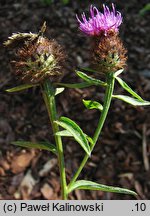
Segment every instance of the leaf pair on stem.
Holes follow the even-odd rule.
[[[144,100],[135,92],[120,78],[117,76],[124,70],[120,70],[113,74],[111,73],[108,79],[104,82],[98,79],[92,78],[94,77],[89,76],[83,72],[79,71],[76,72],[79,77],[84,81],[80,83],[71,84],[63,83],[55,83],[53,84],[55,91],[53,92],[49,91],[48,95],[51,94],[54,98],[58,94],[63,92],[64,88],[83,88],[95,85],[96,86],[100,86],[106,88],[106,93],[103,106],[100,102],[89,100],[83,100],[83,103],[87,109],[98,109],[101,113],[99,124],[95,132],[93,138],[84,133],[82,129],[72,120],[66,117],[61,117],[50,122],[54,125],[58,125],[65,130],[61,130],[55,131],[55,137],[73,137],[76,142],[80,145],[85,152],[85,156],[78,169],[71,181],[67,186],[65,179],[62,185],[65,189],[63,192],[65,194],[62,198],[66,199],[69,193],[76,189],[95,190],[99,190],[109,192],[114,192],[135,195],[137,194],[133,191],[126,189],[115,187],[103,185],[91,181],[81,180],[77,180],[85,164],[90,156],[93,149],[100,133],[106,117],[109,107],[112,98],[116,98],[128,103],[134,106],[150,105],[150,102]],[[42,142],[34,143],[26,141],[16,141],[11,143],[20,147],[35,148],[50,151],[58,156],[59,150],[57,146],[52,144],[48,142]],[[113,90],[112,83],[117,80],[121,87],[131,95],[131,97],[126,95],[113,95]],[[24,90],[32,87],[39,86],[30,84],[29,85],[25,84],[25,85],[18,86],[7,90],[9,92],[15,92]],[[91,69],[85,69],[88,71],[93,72]],[[53,110],[49,110],[50,116],[52,111]],[[59,169],[64,168],[63,166]],[[60,169],[60,174],[62,171]]]

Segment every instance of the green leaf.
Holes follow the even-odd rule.
[[[55,145],[52,144],[48,142],[41,142],[35,143],[28,141],[15,141],[11,142],[11,144],[22,147],[27,148],[32,148],[45,150],[50,151],[56,154],[57,153],[57,149],[56,149]]]
[[[85,88],[93,85],[95,84],[91,84],[86,82],[82,82],[82,83],[71,84],[67,83],[69,84],[65,83],[55,83],[56,87],[57,85],[69,88]]]
[[[74,136],[67,130],[63,130],[61,131],[60,131],[56,133],[55,134],[55,135],[60,136],[64,137],[62,136],[71,137]]]
[[[41,0],[41,3],[48,6],[52,3],[53,3],[53,0]]]
[[[89,136],[85,134],[87,139],[92,146],[94,145],[94,143],[93,139]]]
[[[144,101],[141,97],[128,86],[127,83],[124,82],[121,78],[117,77],[116,78],[117,80],[122,87],[133,96],[139,100],[140,101]]]
[[[142,15],[142,16],[148,11],[150,11],[150,3],[147,3],[140,11],[140,15]]]
[[[141,101],[140,100],[124,95],[113,95],[113,98],[116,98],[124,101],[125,102],[130,104],[134,106],[141,106],[150,105],[150,102],[148,101],[143,101],[145,100]]]
[[[55,95],[55,96],[63,92],[65,88],[56,88]]]
[[[94,73],[98,73],[96,70],[86,67],[82,68],[81,69],[85,71]]]
[[[103,107],[99,102],[90,100],[84,100],[83,98],[83,102],[86,108],[89,109],[97,109],[101,111],[103,110]]]
[[[114,78],[115,78],[119,75],[125,70],[123,69],[121,69],[117,71],[114,73]]]
[[[16,92],[25,90],[33,87],[38,86],[38,84],[24,84],[22,85],[5,90],[8,92]]]
[[[62,0],[63,4],[68,4],[69,2],[69,0]]]
[[[55,134],[55,135],[65,137],[73,137],[73,136],[70,132],[66,130],[61,130],[63,131],[60,131],[56,133]],[[93,145],[94,144],[93,139],[84,133],[84,134],[89,142],[89,143]]]
[[[108,186],[101,184],[96,183],[91,181],[82,180],[78,180],[80,181],[76,181],[73,185],[71,185],[68,189],[69,194],[70,192],[76,189],[93,190],[98,190],[108,192],[120,193],[133,195],[136,196],[137,194],[133,191],[126,189],[118,187]]]
[[[84,134],[82,130],[75,122],[70,119],[66,117],[61,117],[59,121],[54,121],[63,128],[70,132],[76,141],[78,142],[88,155],[90,155],[91,151],[90,153],[90,147],[87,139],[85,134]]]
[[[82,72],[78,71],[76,71],[77,75],[81,78],[87,82],[91,84],[103,86],[104,86],[108,85],[104,82],[100,80],[93,78]]]

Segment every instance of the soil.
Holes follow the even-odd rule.
[[[46,36],[49,38],[55,38],[65,49],[68,55],[67,72],[62,81],[68,83],[75,83],[81,81],[75,74],[75,69],[89,66],[90,58],[90,39],[79,32],[76,19],[75,14],[80,14],[84,11],[88,11],[91,3],[98,7],[102,7],[98,1],[70,1],[68,5],[64,5],[59,1],[53,1],[53,3],[48,5],[43,4],[41,0],[7,0],[0,0],[0,23],[1,27],[0,44],[0,62],[1,66],[0,77],[0,114],[0,199],[60,199],[59,172],[57,166],[57,160],[53,154],[46,151],[42,151],[33,149],[24,149],[11,145],[11,142],[15,140],[29,140],[33,142],[44,140],[49,140],[53,143],[53,136],[45,106],[39,88],[33,88],[22,92],[12,93],[6,93],[5,90],[21,84],[21,82],[15,77],[9,64],[12,53],[1,44],[13,33],[20,32],[37,32],[44,21],[47,22]],[[118,100],[113,100],[107,119],[103,128],[101,136],[86,166],[80,175],[80,179],[85,179],[108,185],[117,186],[134,190],[138,193],[137,199],[150,199],[150,124],[149,107],[134,107]],[[139,12],[149,1],[135,0],[118,1],[114,0],[118,10],[123,14],[124,20],[120,30],[121,37],[128,51],[128,67],[121,77],[138,93],[146,100],[150,100],[150,85],[149,81],[150,75],[150,42],[149,38],[150,32],[150,17],[148,12],[141,16]],[[60,116],[67,116],[77,122],[86,133],[92,136],[96,127],[99,116],[99,112],[95,110],[86,110],[82,103],[82,99],[90,99],[102,101],[104,93],[101,88],[93,87],[82,89],[67,89],[57,97],[57,108]],[[77,168],[84,155],[83,151],[79,145],[71,140],[65,138],[64,141],[66,172],[68,182]],[[107,193],[99,191],[87,191],[79,190],[71,193],[69,199],[136,199],[134,197],[127,195],[111,193]],[[117,84],[114,91],[118,94],[125,93]],[[111,5],[111,1],[105,1],[106,4]]]

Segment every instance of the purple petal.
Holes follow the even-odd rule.
[[[103,13],[99,12],[97,8],[92,6],[91,4],[90,9],[90,16],[88,20],[84,12],[81,16],[82,17],[82,21],[80,20],[78,16],[76,16],[78,23],[79,21],[79,26],[80,30],[89,35],[99,35],[103,33],[105,35],[107,35],[107,32],[111,30],[117,32],[119,27],[122,22],[122,17],[121,13],[115,10],[115,7],[113,3],[112,6],[112,11],[110,11],[110,10],[107,6],[103,5]]]

